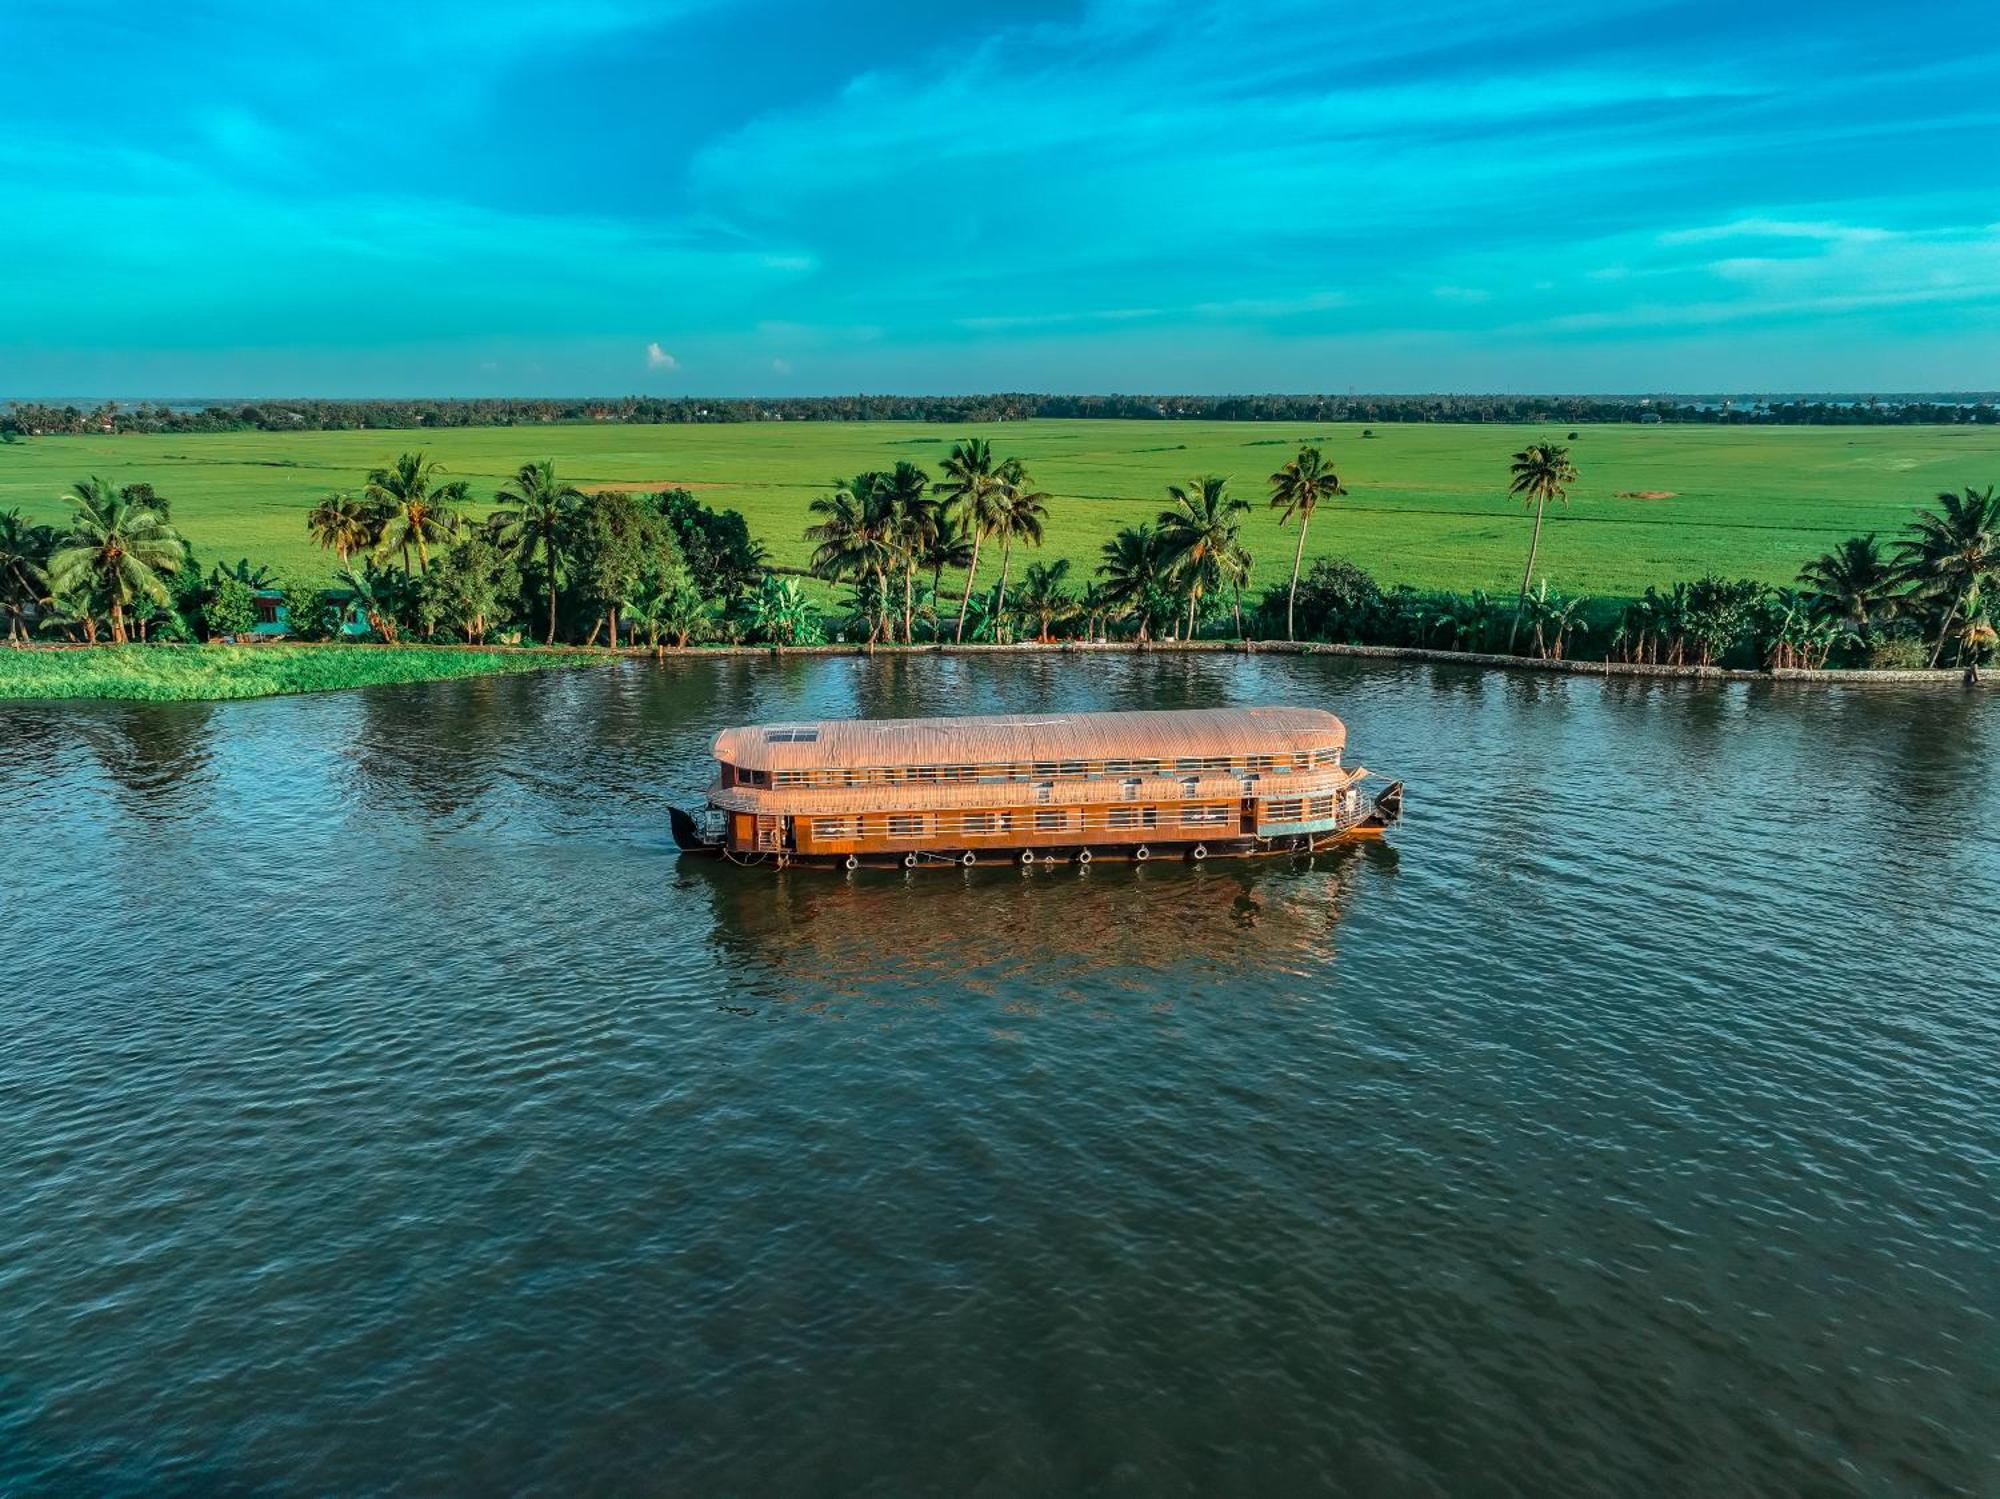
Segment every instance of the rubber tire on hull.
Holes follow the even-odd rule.
[[[1092,853],[1087,849],[1079,851],[1076,856],[1076,862],[1082,865],[1088,865],[1092,860]]]
[[[960,862],[963,867],[970,868],[975,866],[977,862],[976,856],[972,851],[968,850],[962,854]]]
[[[918,855],[913,851],[905,854],[903,861],[903,866],[907,869],[914,869],[919,863]]]
[[[1132,856],[1135,862],[1144,862],[1150,859],[1150,851],[1146,846],[1142,845],[1135,849]]]
[[[848,871],[853,871],[859,868],[860,861],[856,855],[850,854],[843,860],[843,867]]]

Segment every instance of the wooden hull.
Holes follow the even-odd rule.
[[[930,869],[1062,865],[1086,866],[1096,862],[1144,863],[1153,860],[1200,862],[1210,859],[1298,856],[1353,842],[1378,839],[1401,818],[1403,786],[1397,781],[1378,794],[1365,814],[1349,826],[1324,832],[1274,837],[1244,836],[1228,831],[1204,838],[1180,837],[1141,842],[1107,842],[1078,846],[1038,845],[972,849],[944,847],[840,853],[821,853],[788,849],[757,851],[728,848],[722,841],[705,837],[694,818],[679,808],[669,809],[675,841],[684,853],[773,868],[876,869]]]

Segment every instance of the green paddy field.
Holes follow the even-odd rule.
[[[305,510],[328,489],[360,489],[366,469],[420,447],[472,484],[482,503],[521,461],[546,457],[579,486],[690,487],[715,506],[740,509],[777,564],[803,565],[808,502],[836,476],[910,459],[935,471],[952,439],[969,430],[1022,459],[1053,498],[1045,552],[1093,568],[1099,544],[1119,527],[1152,518],[1167,483],[1210,471],[1227,475],[1256,509],[1248,530],[1260,585],[1286,576],[1294,540],[1264,508],[1265,478],[1302,441],[1328,449],[1351,493],[1312,525],[1307,555],[1346,553],[1387,581],[1430,587],[1509,589],[1517,584],[1528,537],[1525,513],[1504,494],[1509,455],[1531,437],[1566,437],[1564,426],[1384,425],[1364,439],[1359,425],[1046,421],[961,428],[899,423],[619,426],[40,438],[0,447],[0,505],[56,519],[65,487],[92,473],[122,483],[147,480],[173,499],[175,520],[204,559],[250,557],[297,576],[325,572],[328,560],[306,541]],[[1540,570],[1562,591],[1611,596],[1712,570],[1774,583],[1790,581],[1802,561],[1858,531],[1895,532],[1914,506],[1943,489],[2000,482],[2000,429],[1967,427],[1743,428],[1664,425],[1582,427],[1571,447],[1582,476],[1568,508],[1552,513]]]

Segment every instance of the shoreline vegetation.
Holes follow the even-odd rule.
[[[296,657],[289,677],[244,658],[165,656],[155,671],[138,658],[0,674],[43,678],[66,690],[5,695],[232,696],[364,685],[392,667],[371,651],[350,670],[332,663],[361,641],[382,647],[688,648],[928,647],[1125,641],[1261,648],[1319,643],[1489,664],[1633,668],[1633,675],[1950,671],[1973,682],[2000,642],[1985,602],[2000,581],[2000,492],[1968,485],[1912,507],[1896,535],[1860,534],[1797,564],[1794,587],[1711,573],[1610,600],[1561,593],[1537,567],[1560,549],[1546,525],[1567,508],[1581,475],[1570,441],[1529,438],[1492,480],[1514,503],[1526,564],[1506,594],[1386,585],[1345,557],[1321,555],[1305,566],[1308,530],[1338,532],[1351,491],[1322,447],[1304,442],[1260,457],[1255,509],[1226,475],[1200,471],[1164,485],[1154,514],[1103,539],[1088,576],[1067,556],[1036,560],[1059,523],[1026,461],[967,434],[930,470],[908,459],[834,479],[793,513],[810,554],[804,571],[776,565],[739,512],[713,509],[685,487],[584,489],[544,460],[524,462],[486,499],[420,449],[370,470],[359,488],[329,491],[293,514],[334,570],[334,582],[281,578],[249,557],[203,570],[174,520],[172,499],[149,484],[83,479],[63,495],[68,525],[32,524],[17,510],[0,511],[0,618],[7,643],[203,647],[288,638],[334,654]],[[1258,513],[1289,544],[1275,557],[1249,519]]]
[[[217,701],[303,694],[584,666],[612,659],[608,653],[462,647],[272,644],[253,646],[198,645],[36,646],[0,651],[0,701],[80,699],[143,701]]]

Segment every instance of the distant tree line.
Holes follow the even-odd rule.
[[[1983,394],[1952,401],[1931,396],[1757,399],[1559,395],[1076,395],[997,393],[962,396],[874,395],[748,398],[645,397],[358,400],[290,399],[180,405],[106,402],[91,406],[22,402],[0,405],[0,441],[47,435],[390,429],[395,430],[594,423],[691,424],[773,421],[915,421],[957,424],[1045,418],[1237,421],[1580,423],[1661,422],[1733,425],[1823,425],[1992,424],[2000,421],[2000,396]]]

